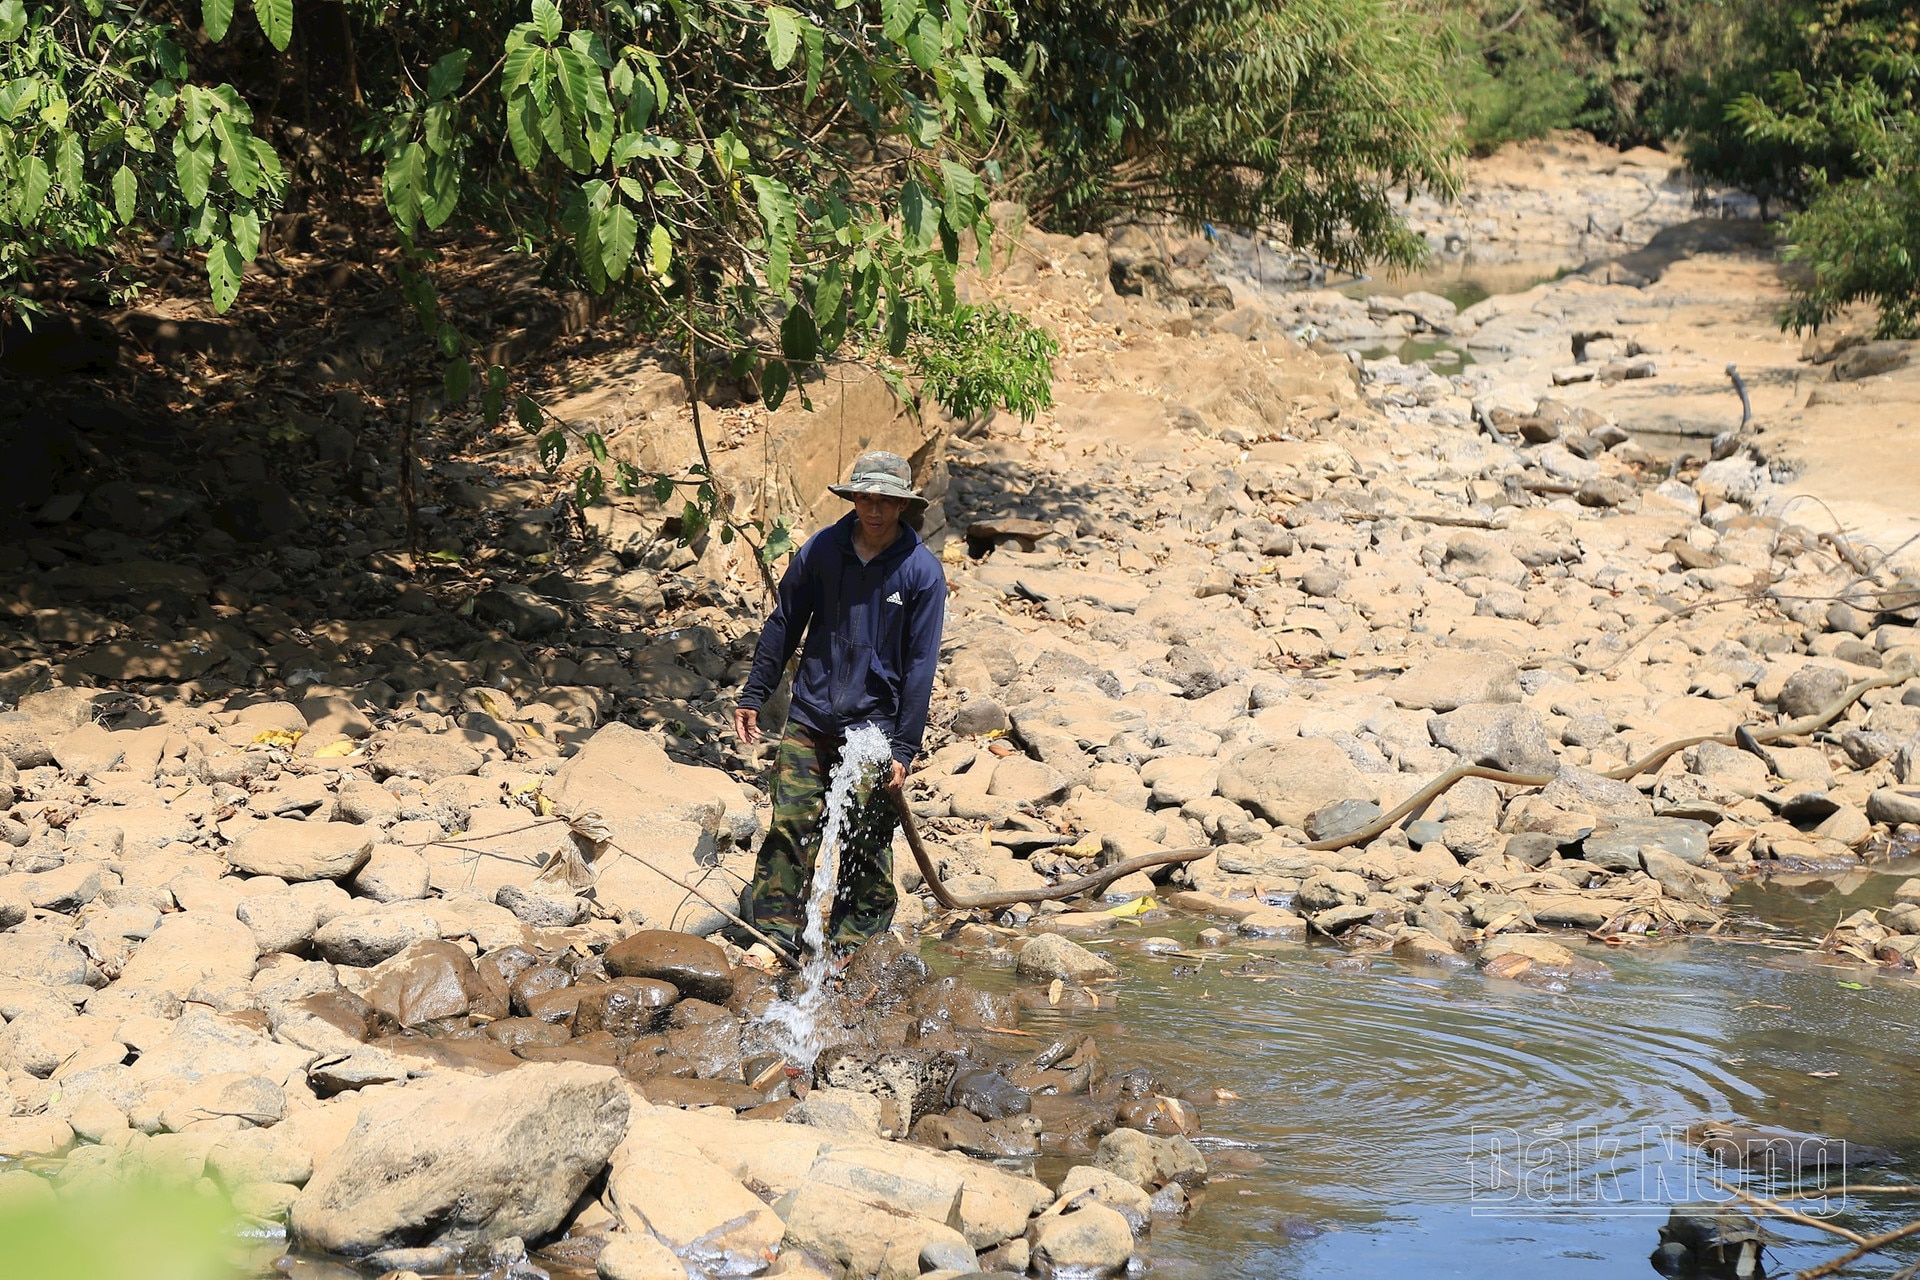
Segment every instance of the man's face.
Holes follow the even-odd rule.
[[[896,529],[908,503],[906,499],[882,495],[856,494],[853,500],[858,519],[866,534],[871,538],[885,535]]]

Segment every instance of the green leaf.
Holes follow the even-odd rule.
[[[460,189],[460,165],[455,157],[450,155],[430,155],[425,160],[424,182],[418,193],[421,211],[427,226],[436,229],[444,225],[457,207]]]
[[[543,40],[550,43],[558,39],[562,28],[562,16],[557,6],[550,0],[533,0],[531,8],[533,20]]]
[[[665,277],[671,264],[672,254],[672,242],[670,233],[663,223],[655,223],[650,231],[649,250],[649,268],[655,276]]]
[[[770,412],[778,409],[791,384],[791,371],[783,359],[769,359],[765,364],[760,381],[761,396],[765,408]]]
[[[228,183],[241,195],[251,198],[258,190],[260,177],[249,142],[251,135],[245,125],[223,113],[213,119],[213,133],[219,144],[219,154],[226,167]]]
[[[919,0],[881,0],[881,11],[884,35],[891,41],[899,44],[920,9]]]
[[[605,493],[604,474],[599,466],[587,466],[576,480],[575,499],[578,506],[583,507],[591,506],[604,499]]]
[[[803,25],[802,36],[806,53],[806,78],[802,105],[810,105],[818,91],[824,68],[824,52],[825,32],[816,24],[809,22]]]
[[[62,190],[69,201],[76,199],[82,193],[84,185],[84,154],[80,137],[74,133],[69,133],[61,138],[55,149],[55,172]]]
[[[674,491],[674,484],[671,478],[662,475],[656,477],[652,486],[652,493],[657,503],[664,504],[670,500]]]
[[[130,222],[137,207],[138,185],[136,175],[123,163],[114,174],[112,185],[116,215],[123,224]]]
[[[208,38],[216,43],[223,40],[229,28],[234,8],[234,0],[202,0],[202,24]]]
[[[459,48],[442,55],[428,73],[427,96],[432,99],[442,99],[451,96],[460,86],[464,79],[470,56],[466,49]]]
[[[250,262],[258,255],[261,224],[258,214],[250,208],[233,210],[229,213],[228,222],[234,244],[243,259]]]
[[[11,123],[36,104],[40,95],[40,82],[32,76],[23,76],[13,80],[0,88],[0,119]]]
[[[899,295],[889,297],[887,340],[889,353],[899,357],[905,353],[910,330],[909,306],[905,298]]]
[[[253,0],[256,18],[268,40],[277,51],[284,52],[290,43],[293,19],[292,0]]]
[[[797,207],[791,191],[784,182],[758,174],[749,177],[754,188],[766,238],[766,273],[769,289],[782,294],[786,291],[790,277],[791,255],[797,232]]]
[[[537,452],[542,465],[549,471],[558,468],[567,456],[568,448],[565,432],[557,428],[541,436],[537,443]]]
[[[23,0],[0,0],[0,43],[10,43],[18,39],[25,30],[28,22],[28,17]]]
[[[583,442],[596,462],[605,464],[608,460],[608,452],[604,438],[599,432],[588,431],[583,435]]]
[[[538,166],[542,153],[542,136],[539,123],[540,115],[533,93],[522,91],[509,100],[506,112],[509,138],[517,160],[523,169],[530,171]]]
[[[215,162],[214,148],[210,141],[204,139],[198,144],[189,143],[183,133],[176,133],[175,141],[176,176],[182,197],[190,207],[197,207],[206,201]]]
[[[488,389],[482,394],[482,413],[490,427],[498,427],[504,409],[504,398],[500,390]]]
[[[923,253],[930,248],[935,236],[940,215],[925,187],[916,179],[906,183],[901,190],[900,207],[907,246],[912,252]]]
[[[931,14],[922,13],[905,34],[905,44],[912,60],[922,71],[930,71],[938,60],[943,48],[941,25]]]
[[[537,402],[527,395],[523,394],[517,398],[514,406],[516,417],[521,426],[530,433],[538,433],[544,422],[544,417]]]
[[[769,564],[793,551],[795,546],[790,529],[783,517],[776,521],[772,528],[768,531],[765,543],[761,550],[762,560]]]
[[[444,371],[444,385],[449,404],[457,404],[465,401],[469,396],[473,383],[473,365],[465,359],[454,359],[447,364]]]
[[[508,375],[503,366],[496,364],[489,366],[486,372],[486,385],[489,390],[503,393],[508,383]]]
[[[791,63],[798,48],[801,37],[801,18],[792,10],[782,6],[772,6],[766,12],[768,23],[765,33],[766,44],[773,67],[777,70],[783,70]]]
[[[818,353],[818,333],[812,313],[805,308],[796,306],[788,311],[781,324],[781,342],[783,354],[787,360],[799,365],[811,364],[816,358]]]
[[[214,240],[207,253],[207,268],[213,303],[217,312],[224,313],[236,299],[244,272],[244,262],[236,247],[225,239]]]
[[[52,183],[51,171],[38,155],[27,157],[22,166],[22,174],[18,221],[24,224],[33,222],[37,218]]]
[[[616,204],[608,210],[602,221],[600,229],[600,244],[603,264],[608,279],[619,279],[624,275],[633,256],[637,242],[637,221],[631,209],[623,204]]]

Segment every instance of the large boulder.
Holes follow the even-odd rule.
[[[1399,707],[1444,712],[1479,703],[1517,703],[1523,700],[1517,666],[1512,659],[1497,654],[1466,651],[1440,654],[1411,668],[1388,684],[1385,692]]]
[[[622,723],[605,725],[556,774],[543,791],[561,813],[574,817],[596,811],[614,837],[595,860],[597,901],[650,924],[707,935],[725,923],[725,916],[635,859],[637,854],[674,876],[717,884],[727,877],[711,875],[715,863],[732,872],[734,884],[750,878],[753,860],[747,846],[759,827],[754,808],[741,786],[721,771],[678,764],[667,757],[660,740]],[[529,883],[536,868],[529,868],[521,883]]]
[[[786,1229],[779,1216],[726,1170],[686,1143],[658,1141],[659,1130],[648,1128],[613,1151],[605,1198],[628,1229],[651,1232],[688,1264],[713,1277],[756,1275],[772,1261]]]
[[[1455,752],[1471,763],[1509,772],[1537,774],[1553,773],[1559,765],[1540,715],[1523,705],[1475,704],[1429,718],[1428,729],[1435,744]]]
[[[114,990],[126,993],[163,993],[185,1000],[202,981],[244,983],[252,980],[260,946],[252,930],[238,919],[201,910],[166,915],[154,933],[141,943],[122,971]]]
[[[1346,799],[1378,800],[1376,785],[1357,770],[1345,752],[1336,743],[1324,738],[1284,739],[1250,748],[1231,756],[1221,768],[1218,785],[1219,794],[1275,824],[1303,828],[1310,814],[1325,806]]]
[[[536,1240],[557,1228],[587,1183],[601,1170],[626,1133],[631,1099],[619,1075],[611,1069],[572,1063],[531,1064],[490,1078],[454,1076],[415,1082],[367,1103],[348,1137],[319,1166],[291,1209],[290,1236],[301,1247],[356,1257],[391,1247],[431,1245],[464,1251],[510,1237]]]
[[[708,940],[689,934],[666,930],[641,930],[605,950],[602,964],[614,978],[651,979],[670,984],[682,995],[722,1005],[734,994],[734,976],[724,950]]]
[[[353,874],[366,864],[378,834],[373,828],[349,823],[309,822],[283,818],[270,818],[262,822],[227,851],[227,860],[234,868],[252,875],[273,875],[292,882],[326,879],[338,880]]]

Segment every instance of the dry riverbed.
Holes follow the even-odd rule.
[[[411,1272],[521,1266],[519,1249],[614,1279],[690,1274],[1108,1274],[1128,1265],[1206,1183],[1205,1091],[1102,1056],[1097,1039],[1022,1034],[1022,1009],[1109,1009],[1125,992],[1098,938],[1147,950],[1293,947],[1312,935],[1421,973],[1449,970],[1558,990],[1607,981],[1609,948],[1725,925],[1733,883],[1775,869],[1861,869],[1920,833],[1920,594],[1864,526],[1843,537],[1778,499],[1799,463],[1774,448],[1834,403],[1898,396],[1898,372],[1791,403],[1745,347],[1760,425],[1728,452],[1673,465],[1675,425],[1635,397],[1726,361],[1704,337],[1682,353],[1686,273],[1772,270],[1745,245],[1703,241],[1645,285],[1587,274],[1467,307],[1419,290],[1375,301],[1261,289],[1221,247],[1132,233],[1067,240],[1031,234],[971,295],[1008,297],[1063,339],[1056,408],[1033,423],[992,419],[926,463],[943,491],[951,613],[930,747],[909,792],[946,884],[958,893],[1035,890],[1032,903],[942,917],[901,855],[902,917],[969,963],[1013,968],[1010,993],[932,975],[911,948],[876,944],[851,966],[817,1064],[784,1061],[757,1025],[778,981],[753,955],[706,940],[737,893],[765,818],[752,770],[717,733],[753,646],[754,579],[718,542],[681,550],[666,513],[635,503],[575,525],[518,448],[487,439],[440,463],[446,525],[503,550],[457,582],[334,523],[270,554],[215,537],[200,515],[107,485],[72,497],[13,558],[0,734],[0,1184],[45,1195],[143,1170],[215,1185],[299,1247]],[[1920,882],[1826,940],[1851,961],[1909,973],[1920,942]],[[1044,886],[1120,859],[1189,845],[1210,853],[1070,906],[1037,900]],[[1548,778],[1543,786],[1467,778],[1370,841],[1325,849],[1460,765]],[[1423,336],[1475,358],[1466,368],[1346,354]],[[1744,749],[1731,735],[1823,711],[1870,682],[1828,725]],[[1640,155],[1610,175],[1625,198],[1666,180]],[[1631,778],[1606,777],[1664,742],[1710,736]],[[1160,936],[1169,909],[1207,920],[1191,943]]]

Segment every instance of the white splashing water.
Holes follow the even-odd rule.
[[[853,818],[857,793],[863,780],[892,764],[890,739],[877,727],[865,724],[848,732],[832,776],[823,809],[823,828],[807,905],[803,938],[805,957],[793,1000],[774,1002],[761,1017],[770,1044],[795,1066],[811,1067],[822,1048],[819,1021],[825,1006],[832,961],[826,945],[826,931],[836,894],[844,831]]]

